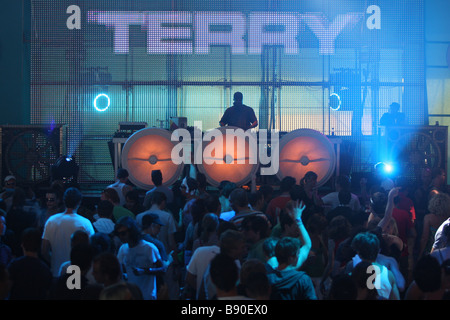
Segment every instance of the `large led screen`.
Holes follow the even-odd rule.
[[[301,128],[314,129],[326,135],[343,137],[357,141],[378,134],[380,118],[392,102],[398,102],[411,125],[422,125],[425,121],[423,0],[376,0],[372,1],[350,0],[287,1],[241,0],[237,1],[185,0],[73,0],[33,0],[31,4],[32,48],[31,71],[31,123],[36,124],[65,124],[68,130],[68,153],[75,155],[82,166],[81,182],[112,181],[114,177],[111,153],[108,143],[117,132],[120,122],[145,122],[150,127],[169,128],[172,118],[185,117],[189,127],[200,121],[204,130],[216,128],[225,110],[233,104],[233,94],[238,91],[243,93],[245,104],[253,108],[259,122],[258,128],[286,132]]]

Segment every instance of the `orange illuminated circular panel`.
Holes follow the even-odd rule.
[[[252,176],[255,175],[258,168],[258,155],[256,135],[254,137],[249,133],[243,135],[241,130],[235,132],[236,127],[221,127],[205,133],[202,146],[202,163],[197,166],[199,171],[205,175],[208,182],[213,186],[219,186],[220,182],[226,180],[234,183],[239,187],[251,181]]]
[[[276,176],[281,180],[287,176],[295,177],[298,184],[308,171],[313,171],[318,175],[317,182],[318,187],[326,183],[333,173],[335,169],[336,158],[333,145],[326,136],[317,131],[310,129],[299,129],[289,133],[283,137],[280,142],[279,170]]]
[[[171,158],[171,152],[175,145],[171,140],[171,133],[167,130],[156,128],[146,128],[138,131],[128,138],[123,148],[121,160],[123,168],[127,169],[129,173],[129,177],[130,181],[140,188],[147,189],[154,187],[151,177],[152,170],[161,170],[163,178],[163,185],[169,186],[175,182],[179,177],[183,169],[183,164],[178,165],[174,163]]]

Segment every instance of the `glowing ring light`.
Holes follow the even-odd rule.
[[[124,145],[122,150],[121,161],[122,167],[128,171],[130,181],[137,186],[143,189],[148,190],[154,187],[151,177],[152,170],[161,170],[163,178],[162,185],[169,186],[177,181],[183,170],[184,164],[177,165],[172,161],[171,154],[172,150],[178,142],[171,141],[171,132],[164,129],[156,128],[145,128],[136,132],[128,138]]]
[[[314,171],[317,175],[317,188],[326,183],[334,173],[336,162],[336,156],[333,144],[329,140],[326,136],[319,132],[311,129],[297,129],[287,134],[280,139],[279,163],[280,167],[277,176],[280,180],[287,176],[291,176],[295,178],[298,184],[308,171]]]
[[[340,96],[336,93],[332,93],[330,96],[330,108],[334,111],[338,111],[340,109],[341,105],[341,100]],[[337,103],[337,107],[336,105]]]
[[[222,159],[214,158],[216,154],[213,144],[215,140],[211,141],[203,141],[202,148],[203,162],[197,165],[198,170],[205,175],[207,182],[213,186],[219,186],[220,182],[226,180],[234,183],[239,187],[251,181],[251,179],[256,173],[259,166],[258,161],[257,141],[251,136],[244,138],[238,134],[234,135],[234,150],[227,150],[226,145],[227,130],[234,130],[239,129],[236,127],[226,126],[215,129],[221,131],[223,143]],[[238,146],[244,146],[244,151],[240,150],[242,154],[238,153]],[[214,150],[210,152],[214,159],[207,159],[209,155],[209,150]],[[206,163],[205,159],[210,161]]]
[[[103,93],[97,95],[94,100],[94,107],[97,111],[101,112],[105,111],[109,108],[110,104],[110,100],[109,96]],[[103,108],[99,108],[97,105],[97,100],[102,97],[105,97],[107,100],[107,106]]]

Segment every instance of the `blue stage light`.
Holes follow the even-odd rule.
[[[96,96],[94,100],[94,107],[97,111],[102,112],[106,111],[109,108],[111,101],[108,95],[103,93],[101,93]]]
[[[394,168],[391,164],[387,163],[386,164],[384,169],[387,174],[388,172],[388,174],[393,172]]]
[[[375,168],[376,170],[385,174],[388,175],[393,173],[395,169],[394,165],[392,163],[382,162],[378,162],[375,166]]]
[[[64,155],[59,157],[51,167],[51,172],[53,180],[61,180],[65,182],[68,181],[76,181],[79,169],[79,167],[74,158],[70,155]]]

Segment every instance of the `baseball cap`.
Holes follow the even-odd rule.
[[[12,175],[9,175],[5,177],[4,182],[7,182],[13,179],[16,180],[16,177]]]

